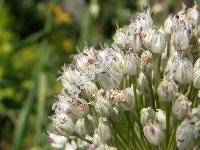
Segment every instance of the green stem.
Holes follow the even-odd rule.
[[[170,120],[171,106],[171,102],[166,102],[166,148],[169,142],[169,134],[170,136],[169,130]]]
[[[150,90],[151,100],[153,109],[156,110],[155,104],[154,93],[152,86],[152,84],[151,77],[147,75],[146,78],[147,76],[148,85]]]

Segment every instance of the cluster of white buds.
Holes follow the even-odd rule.
[[[200,16],[196,2],[194,7],[186,9],[185,7],[175,15],[169,15],[164,23],[164,27],[157,28],[153,23],[150,8],[144,10],[135,17],[128,26],[118,29],[113,38],[114,42],[109,46],[105,46],[99,50],[94,47],[84,47],[83,51],[75,55],[72,63],[68,65],[64,65],[62,69],[62,73],[59,79],[62,82],[63,88],[52,108],[56,113],[49,118],[52,120],[51,131],[47,133],[50,144],[57,149],[73,150],[78,149],[101,150],[130,149],[150,149],[149,143],[159,149],[173,149],[176,144],[178,149],[192,149],[198,146],[198,142],[200,127],[200,96],[198,96],[200,85],[200,50],[199,46],[200,36]]]
[[[150,143],[154,145],[158,145],[163,140],[164,136],[164,131],[166,128],[166,115],[164,111],[160,109],[157,109],[156,113],[152,108],[148,107],[149,108],[143,108],[140,113],[141,113],[141,122],[143,126],[143,129],[144,135],[148,141]]]

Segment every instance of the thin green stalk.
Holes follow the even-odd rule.
[[[148,85],[150,90],[151,100],[152,106],[155,111],[156,109],[155,105],[154,92],[152,86],[152,84],[151,77],[147,75],[146,78],[147,76]]]
[[[37,90],[38,95],[37,110],[36,128],[36,135],[37,143],[40,143],[42,140],[41,136],[43,132],[44,121],[45,115],[45,107],[46,97],[47,81],[46,77],[44,73],[42,73],[39,75],[38,88],[38,92]]]
[[[133,136],[134,134],[135,139],[131,139],[135,142],[133,143],[139,143],[139,144],[143,150],[144,149],[145,149],[143,146],[144,143],[140,142],[142,141],[140,140],[135,132],[135,130],[133,126],[132,125],[130,118],[129,112],[125,112],[125,116],[128,122],[128,124],[131,130],[130,130],[132,134]]]
[[[128,140],[127,142],[126,138],[124,138],[120,131],[115,125],[115,123],[112,123],[114,122],[110,119],[111,124],[115,132],[116,132],[126,145],[129,145]]]
[[[170,132],[169,134],[170,121],[171,107],[171,102],[166,102],[166,148],[169,142],[169,140]]]

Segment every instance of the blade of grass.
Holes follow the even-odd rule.
[[[41,74],[40,72],[38,83],[37,100],[38,98],[37,107],[37,111],[36,128],[36,139],[38,144],[41,143],[42,139],[42,136],[41,136],[43,132],[44,121],[45,119],[44,120],[45,116],[47,118],[46,114],[45,113],[45,108],[46,96],[47,82],[46,75],[42,72]]]
[[[41,44],[40,51],[40,57],[38,62],[34,68],[33,69],[33,76],[32,78],[33,82],[33,86],[29,93],[28,92],[27,100],[26,98],[25,103],[20,113],[19,118],[17,122],[16,128],[15,131],[14,139],[13,144],[13,149],[16,150],[20,149],[22,141],[25,131],[27,127],[27,121],[30,114],[33,106],[36,93],[36,89],[38,86],[37,87],[38,81],[38,75],[40,75],[40,73],[44,65],[46,60],[45,57],[47,57],[48,51],[43,51],[46,50],[47,43],[46,42],[42,42]]]

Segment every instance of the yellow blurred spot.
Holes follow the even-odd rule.
[[[69,13],[65,11],[63,11],[59,5],[54,5],[53,10],[53,11],[55,15],[55,22],[59,24],[60,23],[67,23],[71,21],[71,18]]]
[[[65,50],[68,52],[72,52],[74,49],[74,41],[70,39],[65,38],[62,43],[62,46],[64,49]]]

